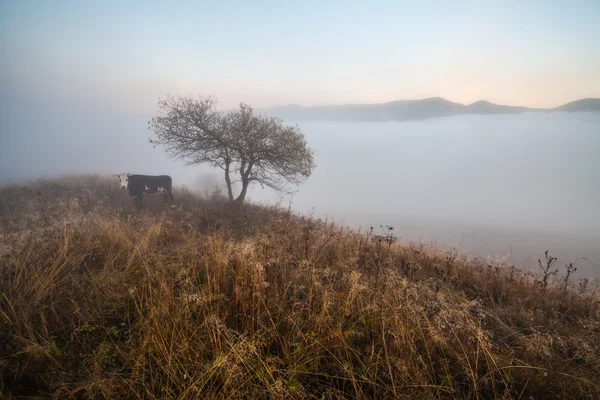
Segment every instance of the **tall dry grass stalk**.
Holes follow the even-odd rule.
[[[69,177],[4,188],[0,192],[0,351],[1,391],[6,397],[32,396],[52,398],[171,398],[176,399],[249,398],[421,398],[425,399],[600,398],[600,310],[597,291],[591,282],[578,292],[551,280],[540,286],[540,277],[423,245],[390,243],[308,217],[295,216],[277,208],[249,206],[240,212],[230,212],[218,196],[208,199],[180,189],[172,206],[149,200],[148,209],[139,213],[111,181],[100,177]]]

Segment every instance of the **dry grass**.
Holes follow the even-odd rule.
[[[165,208],[157,201],[148,200],[149,209],[138,213],[113,181],[99,177],[69,177],[0,189],[0,390],[6,397],[211,399],[216,398],[315,398],[324,399],[369,398],[451,399],[458,398],[600,398],[600,310],[597,291],[592,281],[566,291],[556,275],[544,288],[540,278],[499,264],[493,264],[421,245],[394,243],[392,238],[363,234],[309,218],[291,215],[281,210],[250,205],[233,214],[218,198],[209,199],[180,190],[175,192],[176,204]]]

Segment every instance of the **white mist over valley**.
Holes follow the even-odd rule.
[[[380,231],[380,225],[392,225],[401,240],[431,243],[463,249],[476,256],[504,259],[523,268],[537,268],[537,261],[547,249],[563,263],[577,262],[578,274],[592,276],[600,272],[600,148],[600,114],[556,112],[509,115],[464,115],[405,122],[297,122],[315,153],[317,167],[310,178],[290,197],[254,185],[249,195],[251,201],[276,203],[302,213],[309,213],[347,225]],[[2,135],[0,150],[0,168],[4,183],[71,174],[114,174],[118,173],[171,174],[176,187],[184,185],[203,192],[211,192],[224,182],[220,172],[203,166],[184,166],[181,162],[169,160],[164,152],[148,143],[151,132],[146,127],[151,116],[126,114],[106,108],[46,103],[13,97],[1,109],[0,128],[11,135]]]

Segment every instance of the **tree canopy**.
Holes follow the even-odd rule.
[[[156,137],[150,139],[150,143],[163,146],[170,157],[183,161],[188,165],[195,165],[205,163],[223,170],[230,201],[239,205],[243,203],[249,186],[254,183],[269,187],[278,191],[289,192],[289,185],[299,185],[310,176],[315,166],[312,151],[308,146],[304,136],[297,126],[285,125],[281,119],[257,114],[251,106],[242,103],[235,109],[228,111],[220,111],[216,109],[217,101],[211,97],[176,97],[170,96],[164,100],[159,100],[159,106],[162,115],[152,118],[148,127],[154,132]],[[241,191],[234,197],[232,184],[241,181]]]

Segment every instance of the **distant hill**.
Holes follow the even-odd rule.
[[[555,108],[554,110],[558,111],[577,112],[600,112],[600,98],[587,98],[585,99],[577,100],[563,105]]]
[[[394,121],[417,120],[455,115],[478,114],[515,114],[527,112],[551,112],[556,111],[575,112],[579,111],[600,112],[600,99],[591,98],[579,100],[554,108],[532,108],[521,106],[511,106],[495,104],[484,100],[465,105],[449,101],[440,97],[435,97],[418,100],[404,100],[375,104],[354,104],[305,107],[297,105],[278,106],[260,110],[265,113],[289,120],[341,121],[352,122],[387,121]]]
[[[514,106],[500,105],[496,104],[483,100],[471,104],[463,107],[464,114],[511,114],[527,112],[533,112],[542,111],[541,109],[524,107],[522,106]]]

